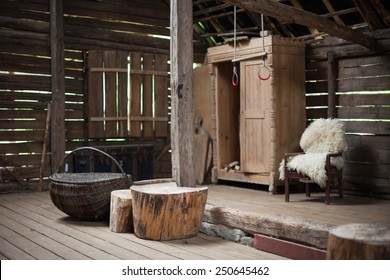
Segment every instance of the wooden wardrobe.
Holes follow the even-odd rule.
[[[305,71],[305,54],[304,43],[299,41],[275,36],[268,36],[237,43],[235,58],[239,77],[239,82],[237,86],[232,85],[232,73],[234,53],[233,45],[223,45],[209,48],[207,53],[208,73],[210,81],[210,93],[214,102],[212,118],[215,124],[214,139],[214,157],[212,177],[214,181],[222,180],[248,182],[257,184],[268,185],[270,191],[274,192],[277,186],[283,183],[279,179],[279,166],[285,152],[299,151],[299,140],[306,126]],[[233,162],[239,162],[235,165],[228,166]],[[270,77],[266,79],[269,73]]]

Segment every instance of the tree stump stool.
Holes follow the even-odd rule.
[[[390,259],[390,226],[381,224],[359,224],[356,223],[352,224],[347,224],[336,227],[329,232],[327,255],[327,259],[342,260],[350,259],[365,260],[386,260]]]
[[[112,232],[122,233],[132,231],[133,227],[132,208],[132,197],[130,189],[125,189],[121,190],[111,191],[110,217],[109,227]]]
[[[161,182],[155,183],[148,181],[151,184],[140,185],[138,183],[130,188],[132,193],[133,216],[134,222],[134,232],[136,236],[143,239],[158,240],[173,240],[192,237],[197,235],[203,218],[203,214],[207,198],[208,187],[198,187],[194,188],[184,187],[178,187],[175,182]]]

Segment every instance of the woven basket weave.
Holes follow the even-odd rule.
[[[66,156],[61,163],[56,173],[50,176],[51,181],[49,187],[51,199],[54,205],[60,210],[70,216],[85,220],[102,220],[109,218],[110,204],[110,198],[112,190],[125,189],[129,189],[132,183],[131,176],[126,175],[119,163],[112,157],[106,153],[98,149],[90,147],[83,147],[73,151]],[[94,150],[99,152],[110,158],[118,166],[122,173],[61,173],[58,171],[67,157],[71,154],[84,149]]]

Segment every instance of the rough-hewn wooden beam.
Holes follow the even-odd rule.
[[[193,99],[193,84],[192,80],[193,51],[193,33],[192,0],[171,0],[171,92],[172,113],[171,116],[171,137],[172,159],[172,174],[178,186],[185,187],[196,187],[193,155],[194,122]]]
[[[335,58],[334,52],[329,52],[328,55],[328,112],[327,114],[329,118],[336,118],[336,111],[337,113],[336,106],[336,91],[337,73],[337,69],[336,64],[337,62]]]
[[[328,233],[332,225],[319,222],[314,222],[307,220],[290,216],[272,215],[265,213],[257,213],[225,207],[219,207],[207,204],[204,211],[203,221],[214,224],[220,224],[232,228],[236,228],[252,234],[260,234],[277,237],[283,239],[312,245],[319,248],[324,249],[327,247],[328,239]]]
[[[386,26],[382,20],[380,16],[378,16],[376,9],[372,6],[371,2],[366,0],[362,1],[363,0],[354,0],[355,5],[356,5],[359,10],[360,14],[362,17],[368,24],[373,30],[386,28]]]
[[[247,10],[258,13],[262,13],[265,15],[279,19],[291,23],[301,24],[309,27],[316,28],[321,31],[329,33],[331,35],[339,37],[349,41],[355,43],[365,46],[367,48],[382,51],[375,40],[367,35],[336,23],[313,13],[302,10],[270,0],[223,0],[223,1]]]
[[[65,85],[64,62],[64,43],[63,20],[63,0],[50,0],[50,30],[51,52],[51,79],[52,101],[51,132],[51,154],[52,172],[56,171],[65,153]]]

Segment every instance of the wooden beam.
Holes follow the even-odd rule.
[[[390,11],[387,9],[385,7],[382,3],[381,0],[371,0],[372,5],[380,16],[387,27],[390,27]]]
[[[52,172],[54,173],[57,169],[65,153],[65,86],[64,63],[64,42],[63,19],[63,0],[50,0],[50,31],[51,53],[51,79],[52,101],[51,133],[51,154]]]
[[[196,186],[193,156],[194,121],[193,100],[193,71],[192,67],[193,63],[193,44],[192,42],[193,34],[192,0],[171,0],[171,85],[172,95],[171,136],[172,158],[172,174],[178,186],[192,187]]]
[[[329,52],[328,55],[328,114],[327,112],[328,118],[336,118],[336,111],[337,113],[336,106],[336,93],[337,73],[336,60],[333,52]]]
[[[299,0],[291,0],[291,2],[292,6],[300,10],[304,10],[304,9]],[[315,35],[317,36],[320,32],[319,33],[318,29],[310,27],[309,25],[308,28],[311,34]]]
[[[270,0],[223,0],[223,1],[252,12],[261,13],[268,16],[291,23],[295,23],[314,28],[316,28],[321,31],[329,33],[331,35],[339,37],[351,42],[365,46],[367,48],[379,51],[383,51],[374,39],[367,35],[336,23],[318,15],[283,4]]]
[[[334,7],[333,6],[330,2],[329,0],[322,0],[322,1],[330,13],[334,13],[335,11]],[[340,16],[336,15],[334,15],[333,18],[337,24],[344,25],[345,25],[345,24],[341,18]]]
[[[379,15],[378,14],[375,8],[372,6],[370,1],[364,0],[365,1],[359,0],[354,0],[355,5],[356,5],[359,10],[360,14],[362,17],[368,24],[372,30],[381,29],[387,28],[386,27],[386,26]]]
[[[236,228],[252,234],[260,234],[277,237],[281,239],[288,240],[295,242],[311,245],[321,249],[326,249],[328,242],[328,236],[329,230],[333,227],[329,224],[319,222],[315,222],[290,216],[284,216],[277,214],[273,215],[268,213],[257,213],[224,207],[215,206],[207,204],[204,211],[203,221],[214,224],[220,224],[232,228]]]

